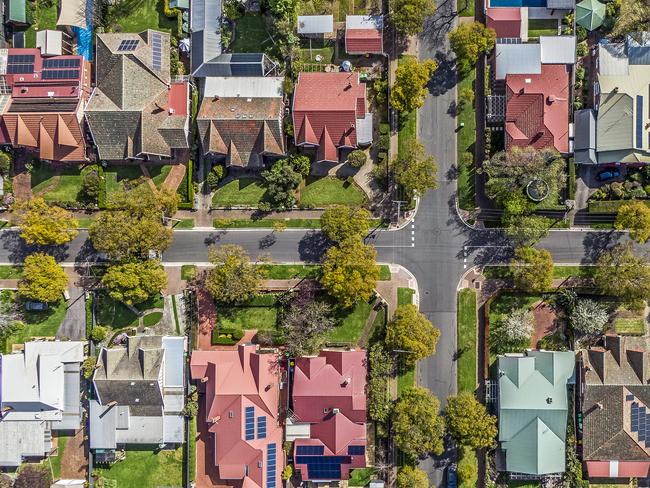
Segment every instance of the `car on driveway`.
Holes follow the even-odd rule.
[[[611,180],[619,177],[621,174],[620,170],[616,168],[609,168],[604,170],[597,173],[596,178],[598,181],[603,182]]]

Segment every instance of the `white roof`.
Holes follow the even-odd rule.
[[[62,479],[51,485],[50,488],[83,488],[84,486],[85,480],[73,479]]]
[[[378,30],[383,30],[383,16],[357,15],[346,15],[346,29],[355,29]]]
[[[318,34],[333,33],[333,15],[311,15],[309,16],[298,16],[298,34]]]
[[[41,30],[36,32],[36,47],[41,49],[41,55],[63,55],[62,44],[62,32],[55,30]]]
[[[179,444],[184,442],[184,426],[185,424],[183,415],[164,415],[163,436],[163,443],[177,443]]]
[[[44,439],[46,422],[42,421],[31,421],[17,422],[2,420],[0,423],[0,466],[20,466],[23,456],[28,457],[41,457],[45,455],[45,443]]]
[[[283,97],[283,82],[284,78],[280,77],[207,77],[204,82],[203,97],[210,97],[218,96],[224,98],[233,98],[237,97],[254,98],[279,98]]]
[[[184,384],[184,366],[185,336],[178,337],[170,336],[165,336],[163,339],[163,347],[165,351],[164,362],[164,387],[171,387],[177,386],[182,387]]]
[[[541,44],[496,44],[496,79],[500,80],[505,79],[507,74],[537,74],[541,73]]]
[[[544,64],[575,64],[576,36],[540,36],[541,56],[541,62]]]
[[[372,143],[373,137],[372,138],[373,130],[373,119],[371,113],[367,113],[364,118],[358,118],[356,126],[357,136],[357,143],[361,145],[368,144]]]

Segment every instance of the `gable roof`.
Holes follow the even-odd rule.
[[[297,20],[298,26],[297,30],[298,34],[328,34],[332,33],[334,29],[333,25],[333,15],[300,15]]]
[[[521,13],[528,10],[520,7],[499,7],[497,8],[488,8],[486,15],[487,27],[495,30],[497,38],[522,38],[522,27],[524,24]],[[526,35],[527,33],[527,17],[526,19]]]
[[[528,350],[524,355],[507,355],[498,357],[499,383],[499,438],[501,449],[505,451],[507,471],[537,475],[555,473],[564,471],[564,449],[559,449],[558,439],[564,446],[566,432],[567,410],[568,406],[566,385],[573,377],[575,358],[573,352],[537,351]],[[521,449],[528,446],[526,450]]]
[[[383,52],[383,16],[359,15],[346,15],[345,48],[347,52],[352,54],[357,53],[365,54],[366,53],[379,54]]]

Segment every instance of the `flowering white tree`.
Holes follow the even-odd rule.
[[[530,339],[534,326],[534,316],[531,310],[519,309],[511,313],[508,317],[504,319],[498,331],[503,334],[506,341],[515,343],[524,342]]]
[[[582,335],[596,336],[602,333],[609,319],[609,316],[605,308],[600,305],[596,302],[590,299],[583,299],[578,301],[571,311],[569,318],[571,325],[576,332]]]

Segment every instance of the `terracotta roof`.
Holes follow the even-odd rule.
[[[366,116],[366,93],[365,84],[360,83],[357,73],[337,72],[339,73],[300,73],[295,89],[293,104],[293,119],[297,145],[318,145],[323,138],[323,133],[326,126],[329,137],[336,148],[346,144],[356,148],[357,142],[356,125],[357,119]],[[330,147],[320,150],[319,155],[323,157],[332,157],[332,151]],[[334,155],[333,159],[325,159],[337,161],[339,156]]]
[[[538,149],[553,146],[561,153],[567,153],[569,148],[568,139],[568,116],[569,76],[565,65],[544,64],[541,68],[541,74],[510,74],[506,76],[506,95],[507,99],[506,114],[506,147],[519,146],[532,146]]]
[[[621,478],[647,478],[650,474],[650,462],[624,461],[608,461],[587,461],[585,464],[590,478],[610,478],[612,474],[616,473]]]
[[[519,7],[505,8],[507,7],[500,7],[496,8],[487,8],[487,27],[495,30],[497,38],[521,38],[521,12]]]
[[[345,33],[345,40],[346,52],[351,54],[382,53],[383,51],[383,44],[382,31],[379,29],[347,29]]]

